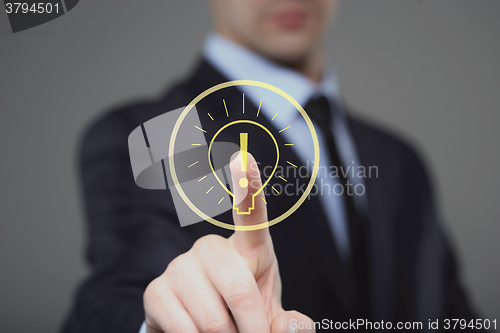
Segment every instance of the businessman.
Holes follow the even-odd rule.
[[[342,101],[333,67],[322,55],[323,34],[334,16],[338,2],[331,0],[210,0],[214,31],[207,37],[201,59],[191,74],[159,99],[125,106],[106,114],[88,130],[81,147],[80,168],[89,227],[87,257],[93,273],[79,289],[73,309],[65,323],[63,332],[310,332],[336,328],[353,329],[341,324],[360,319],[372,323],[423,323],[423,327],[413,326],[409,330],[426,330],[429,320],[452,318],[470,320],[476,318],[462,287],[451,246],[441,228],[430,179],[418,154],[403,140],[354,116]],[[310,196],[294,214],[278,225],[257,231],[232,233],[204,222],[181,228],[170,192],[166,190],[145,190],[136,186],[130,165],[127,142],[128,135],[141,124],[167,111],[186,106],[198,94],[220,83],[240,79],[266,82],[288,93],[304,107],[314,124],[320,141],[320,165],[324,167],[354,165],[377,166],[377,177],[355,179],[348,174],[335,177],[321,173],[315,182],[329,185],[361,183],[366,190],[360,195],[321,193]],[[233,156],[231,178],[235,180],[244,177],[255,180],[245,191],[234,182],[236,201],[244,205],[260,186],[261,175],[255,159],[249,154],[247,171],[241,171],[239,156]],[[275,205],[267,205],[259,199],[251,217],[224,212],[221,219],[239,225],[261,224],[296,198],[281,196]],[[232,89],[226,100],[228,109],[237,109],[247,88]],[[275,112],[271,103],[261,109],[267,127],[274,133],[280,129],[272,118]],[[282,158],[310,160],[310,151],[297,147]],[[257,112],[260,103],[248,94],[247,113]],[[280,121],[294,122],[291,110],[282,109]],[[208,98],[205,107],[219,110],[221,101]],[[264,156],[258,163],[268,166],[272,161]],[[364,331],[375,330],[366,323],[357,329]],[[239,142],[235,135],[228,140]]]

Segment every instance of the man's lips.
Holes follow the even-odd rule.
[[[284,11],[277,14],[273,16],[273,22],[281,28],[288,29],[294,29],[302,27],[305,23],[308,17],[307,12],[303,10],[287,10],[289,11]]]

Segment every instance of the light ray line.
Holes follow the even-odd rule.
[[[278,114],[277,112],[271,120],[273,121],[277,115]]]
[[[260,112],[260,110],[262,103],[262,99],[261,99],[257,113],[257,116],[255,117],[258,117]]]
[[[279,131],[279,133],[280,133],[291,127],[291,125]]]
[[[213,122],[214,120],[214,118],[209,114],[211,113],[207,113],[209,117],[210,117]]]
[[[199,127],[195,125],[194,127],[204,132],[205,134],[206,132],[206,131]]]
[[[198,182],[199,182],[206,178],[207,176],[206,174],[205,176],[198,180]]]
[[[218,203],[219,205],[224,199],[224,197],[222,197]]]
[[[192,164],[187,167],[189,168],[197,164],[198,163],[200,162],[198,161],[197,161]]]
[[[205,193],[207,194],[215,187],[213,186]]]
[[[279,191],[274,188],[274,186],[272,186],[272,188],[278,195],[279,193]]]
[[[263,198],[265,197],[260,198],[263,200],[266,205],[267,205],[267,203],[265,199]]]
[[[296,168],[297,168],[297,166],[289,161],[286,162],[291,165]]]
[[[293,144],[287,143],[289,144],[285,144],[285,146],[294,146],[294,144]]]
[[[286,182],[287,182],[287,180],[281,176],[278,177],[280,178]]]
[[[225,100],[223,98],[223,101],[226,113],[227,117],[229,117],[229,116],[226,104]]]

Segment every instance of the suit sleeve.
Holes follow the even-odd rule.
[[[84,138],[80,153],[79,164],[83,194],[88,223],[86,247],[86,259],[90,266],[90,275],[78,290],[73,308],[63,327],[63,333],[103,332],[138,333],[144,318],[142,294],[149,282],[161,274],[173,258],[188,250],[192,243],[192,239],[179,225],[170,193],[165,190],[145,190],[136,186],[132,173],[128,151],[127,139],[129,134],[138,124],[133,124],[122,113],[114,112],[98,122],[89,130]]]

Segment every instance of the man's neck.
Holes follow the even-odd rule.
[[[290,68],[300,73],[308,78],[312,81],[316,83],[322,82],[323,74],[323,61],[322,52],[318,46],[318,49],[312,51],[307,55],[302,58],[292,62],[287,62],[271,59],[282,65]]]

